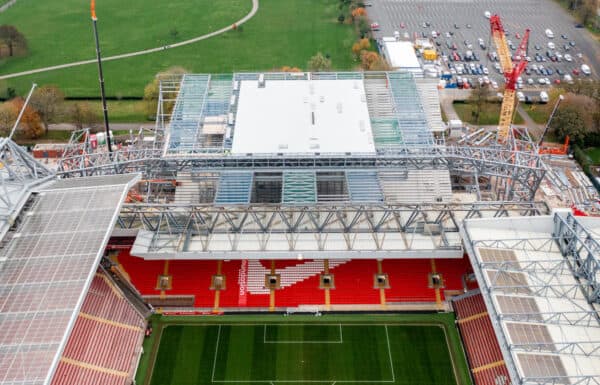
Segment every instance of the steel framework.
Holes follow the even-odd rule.
[[[554,226],[554,231],[545,238],[497,239],[472,239],[469,230],[471,223],[466,221],[461,228],[461,235],[473,266],[489,314],[505,358],[505,362],[515,384],[539,385],[544,384],[600,384],[600,375],[557,375],[525,377],[520,374],[513,353],[561,354],[571,357],[600,357],[598,341],[564,337],[563,341],[540,340],[532,336],[526,343],[512,342],[505,327],[507,321],[531,325],[550,325],[569,328],[574,327],[600,329],[600,319],[597,275],[599,248],[588,229],[570,214],[564,217],[556,213],[550,220]],[[511,298],[547,298],[556,303],[563,303],[563,309],[528,309],[517,307],[511,312],[500,311],[496,304],[495,296],[507,296]],[[477,256],[482,248],[498,250],[520,251],[547,256],[528,259],[486,261]],[[511,230],[518,232],[518,227]]]
[[[230,154],[226,143],[208,148],[202,143],[191,146],[203,147],[186,154],[171,148],[167,145],[173,141],[171,128],[181,126],[184,122],[193,123],[189,128],[176,129],[178,142],[200,135],[199,124],[202,124],[202,114],[198,115],[198,107],[189,112],[182,101],[190,92],[193,97],[190,101],[192,106],[201,105],[203,111],[208,111],[208,105],[193,98],[199,91],[203,99],[208,96],[200,90],[184,90],[182,79],[193,79],[180,76],[164,76],[160,79],[154,142],[148,143],[140,141],[137,145],[113,152],[112,159],[107,152],[90,152],[66,155],[59,165],[59,173],[65,176],[83,176],[133,172],[143,172],[145,179],[173,177],[179,172],[205,172],[223,170],[259,169],[264,171],[288,168],[303,169],[371,169],[375,168],[398,169],[421,169],[447,167],[453,177],[468,178],[476,185],[480,182],[491,188],[494,193],[492,200],[517,201],[531,201],[546,173],[540,156],[525,146],[516,150],[503,146],[478,147],[445,145],[443,140],[434,143],[414,141],[410,145],[379,147],[375,154],[344,153],[282,154]],[[311,74],[269,73],[263,74],[265,80],[347,79],[380,81],[386,94],[393,95],[390,74],[383,72],[366,74],[358,73],[319,73]],[[218,116],[224,116],[230,111],[223,101],[228,94],[219,87],[210,105]],[[231,78],[233,93],[239,80],[257,80],[262,75],[255,73],[237,73],[232,76],[213,76],[208,79],[224,79],[220,84]],[[402,107],[390,104],[383,106],[391,118],[401,119],[400,114]],[[422,107],[418,106],[417,110],[422,112]]]
[[[587,228],[580,223],[573,215],[569,214],[566,218],[555,214],[554,221],[554,237],[556,237],[560,250],[567,260],[575,276],[579,281],[584,291],[586,298],[592,303],[600,304],[600,243],[593,236]]]
[[[381,205],[358,205],[287,207],[276,205],[246,206],[180,205],[160,205],[128,204],[122,208],[116,227],[127,229],[140,229],[146,232],[145,256],[173,253],[184,257],[186,253],[193,253],[193,257],[235,258],[238,253],[242,257],[267,251],[271,254],[293,259],[300,253],[309,258],[312,251],[317,254],[329,251],[339,257],[370,258],[390,256],[419,256],[420,252],[431,256],[431,252],[439,252],[441,256],[460,256],[463,252],[458,232],[460,223],[467,218],[486,218],[516,216],[534,216],[550,213],[547,204],[539,202],[480,202],[469,204]],[[259,246],[245,247],[246,241]],[[285,243],[282,250],[280,243]]]
[[[0,194],[0,239],[2,238],[15,219],[26,202],[33,187],[51,179],[55,175],[52,171],[37,161],[22,148],[10,139],[6,138],[0,138],[0,189],[3,191]]]

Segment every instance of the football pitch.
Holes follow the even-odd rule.
[[[271,316],[259,322],[245,322],[238,318],[236,322],[228,322],[228,317],[220,317],[216,321],[204,323],[166,323],[160,330],[158,349],[148,372],[152,376],[143,383],[154,385],[189,385],[212,384],[232,385],[255,384],[380,384],[459,385],[468,384],[462,371],[465,358],[451,352],[453,343],[448,335],[447,324],[398,322],[393,319],[369,322],[369,317],[330,320],[325,317],[300,319]]]

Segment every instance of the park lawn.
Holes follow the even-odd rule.
[[[148,122],[148,115],[145,109],[145,104],[143,100],[107,100],[107,107],[109,115],[109,121],[116,123],[141,123]],[[100,100],[87,100],[85,101],[71,100],[64,101],[63,110],[68,111],[71,106],[76,103],[89,103],[89,104],[98,117],[99,122],[102,120],[102,104]],[[70,118],[66,112],[57,117],[56,121],[61,122],[70,123]]]
[[[250,382],[267,384],[285,381],[330,384],[336,381],[401,384],[440,385],[449,384],[467,385],[471,383],[452,314],[392,315],[364,315],[345,316],[325,315],[319,318],[311,316],[298,316],[284,317],[280,315],[208,317],[153,317],[152,321],[156,331],[144,344],[144,352],[136,378],[140,385],[192,385],[219,382],[242,385]]]
[[[186,46],[167,50],[152,54],[104,63],[107,95],[117,97],[142,96],[144,86],[151,81],[155,74],[172,66],[182,66],[191,72],[202,73],[224,73],[248,71],[270,71],[286,65],[306,69],[308,60],[319,51],[330,55],[334,70],[351,70],[357,65],[352,56],[351,47],[355,39],[353,25],[337,23],[338,3],[328,0],[261,0],[258,13],[239,30],[227,32],[221,35]],[[91,64],[6,80],[6,86],[17,88],[17,93],[24,94],[33,82],[40,84],[58,84],[68,96],[89,97],[98,96],[97,67]]]
[[[143,0],[101,0],[96,7],[101,44],[102,54],[107,56],[158,47],[202,35],[229,25],[247,14],[251,8],[251,0],[170,0],[166,2],[150,2]],[[90,16],[89,1],[68,0],[19,1],[0,16],[0,24],[9,23],[16,26],[27,38],[29,47],[29,55],[6,61],[0,68],[0,73],[10,73],[95,58],[95,48]]]
[[[591,163],[596,165],[600,164],[600,147],[589,147],[591,148],[586,148],[584,151],[586,155],[590,158],[591,162]]]
[[[499,121],[499,115],[501,104],[499,103],[487,103],[483,105],[478,124],[476,123],[472,115],[475,105],[468,103],[454,103],[453,106],[460,119],[464,122],[474,125],[497,125]],[[524,121],[522,117],[517,113],[514,118],[513,124],[522,124]]]
[[[532,120],[539,124],[546,124],[551,112],[553,105],[549,104],[521,104],[524,111],[530,116]]]

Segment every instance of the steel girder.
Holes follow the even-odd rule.
[[[558,245],[562,253],[569,262],[574,275],[577,277],[589,302],[592,303],[600,304],[600,282],[597,281],[600,274],[600,243],[593,236],[573,215],[569,214],[565,217],[555,214],[554,219],[554,231],[553,235],[558,239]]]
[[[62,160],[58,172],[65,176],[80,176],[135,172],[143,172],[145,178],[174,174],[180,171],[211,171],[248,169],[264,171],[290,169],[407,169],[448,168],[452,175],[496,178],[502,181],[503,187],[498,200],[532,200],[545,174],[540,158],[536,153],[516,152],[500,147],[474,147],[443,146],[439,147],[415,148],[393,152],[374,154],[339,154],[285,155],[281,154],[263,155],[207,155],[200,157],[162,157],[162,151],[156,148],[124,149],[113,152],[112,158],[106,153],[92,153],[85,156],[68,157]]]
[[[540,215],[548,213],[548,208],[544,202],[480,202],[471,204],[384,205],[294,206],[265,205],[257,206],[232,206],[216,207],[212,205],[189,205],[125,204],[117,222],[117,227],[140,229],[154,233],[148,250],[158,253],[162,250],[185,250],[185,245],[192,239],[202,242],[202,250],[209,253],[212,249],[211,243],[217,235],[220,241],[230,243],[226,250],[239,251],[237,243],[251,235],[261,250],[270,251],[270,242],[275,242],[276,235],[287,242],[289,251],[298,250],[297,240],[302,237],[314,241],[318,250],[332,250],[331,244],[342,242],[346,251],[386,252],[386,241],[394,237],[403,243],[402,250],[423,250],[422,243],[419,248],[412,242],[427,242],[432,245],[430,250],[444,250],[463,253],[458,231],[460,223],[467,218],[487,218],[503,216]],[[358,239],[371,245],[368,250],[358,247]]]
[[[51,179],[54,177],[55,173],[36,160],[21,147],[10,139],[0,137],[0,239],[4,235],[26,202],[30,192],[33,187]]]

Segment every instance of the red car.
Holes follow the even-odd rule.
[[[405,27],[405,23],[403,22],[400,23],[400,28],[404,29]]]
[[[572,74],[578,76],[580,73],[581,72],[577,69],[573,69]]]

